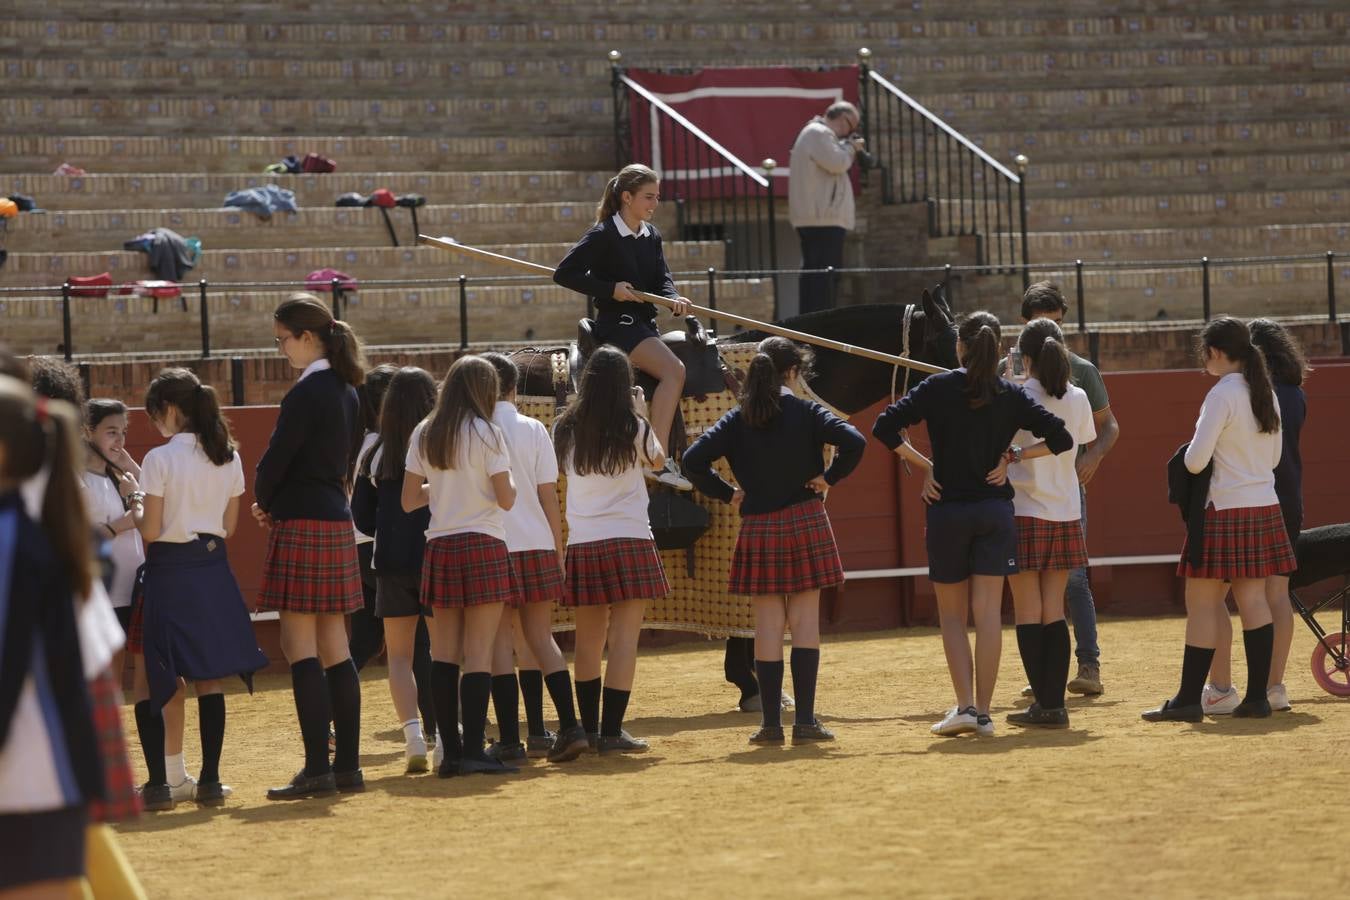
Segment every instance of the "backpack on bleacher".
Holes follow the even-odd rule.
[[[332,160],[319,154],[311,152],[305,155],[300,167],[301,173],[330,173],[336,171],[336,163]]]

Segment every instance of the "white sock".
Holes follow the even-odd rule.
[[[165,756],[166,781],[172,786],[181,784],[187,780],[188,776],[185,765],[184,755],[180,752],[179,754]]]
[[[413,719],[406,722],[402,726],[405,738],[405,744],[412,745],[420,744],[425,746],[425,739],[423,735],[421,719]]]

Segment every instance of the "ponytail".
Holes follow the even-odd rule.
[[[313,294],[298,292],[280,304],[274,313],[274,319],[297,337],[308,331],[320,341],[326,358],[333,370],[344,383],[357,387],[363,384],[366,364],[361,342],[348,323],[335,319],[326,305]]]
[[[1261,433],[1275,433],[1281,428],[1280,417],[1275,407],[1273,388],[1264,356],[1253,344],[1248,326],[1236,318],[1225,316],[1213,320],[1206,325],[1201,334],[1200,345],[1202,360],[1205,351],[1213,349],[1240,365],[1242,374],[1248,385],[1251,408]]]
[[[234,460],[236,446],[227,421],[224,417],[214,388],[201,382],[193,372],[184,368],[166,368],[152,381],[146,393],[145,409],[152,418],[162,419],[169,407],[177,409],[182,420],[181,432],[197,435],[199,445],[209,460],[217,466],[222,466]]]
[[[958,326],[958,336],[965,349],[961,362],[965,367],[967,384],[963,392],[971,409],[978,409],[991,403],[996,394],[1004,389],[997,373],[1000,351],[1001,329],[997,318],[990,313],[982,311],[970,314]]]
[[[1017,347],[1031,363],[1037,379],[1049,395],[1061,399],[1067,391],[1071,373],[1068,354],[1063,342],[1063,336],[1059,327],[1052,319],[1040,318],[1029,322],[1022,330]]]
[[[801,378],[808,377],[812,360],[807,351],[785,338],[774,336],[762,340],[750,365],[739,398],[742,415],[752,429],[769,428],[781,410],[780,389],[791,370],[796,367]]]
[[[645,184],[659,182],[659,177],[655,171],[649,167],[641,164],[632,164],[625,167],[608,182],[596,210],[596,223],[601,224],[619,212],[622,207],[622,193],[635,191]]]
[[[1252,343],[1260,350],[1266,361],[1268,372],[1272,380],[1292,386],[1301,386],[1312,369],[1298,343],[1282,325],[1269,319],[1259,318],[1248,323]]]

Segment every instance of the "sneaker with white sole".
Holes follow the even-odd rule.
[[[433,765],[438,771],[444,761],[445,752],[444,749],[444,742],[442,741],[438,730],[437,729],[433,754]]]
[[[419,739],[405,742],[405,774],[419,774],[429,771],[428,748],[425,739]]]
[[[645,473],[648,479],[675,489],[679,491],[692,491],[694,486],[680,471],[677,463],[672,459],[668,458],[661,469],[649,470]]]
[[[195,799],[197,781],[191,776],[187,776],[183,782],[174,785],[170,785],[172,795],[174,802],[186,802]]]
[[[976,735],[980,737],[989,737],[994,735],[994,724],[991,716],[983,713],[977,713],[976,718]]]
[[[1206,715],[1230,715],[1242,700],[1235,687],[1231,686],[1226,689],[1221,689],[1212,684],[1206,684],[1202,693],[1202,709]]]
[[[931,727],[932,734],[953,737],[974,732],[978,729],[978,718],[975,706],[965,707],[953,707],[940,722]]]
[[[1029,684],[1022,688],[1020,695],[1024,698],[1034,698],[1034,688]]]
[[[1287,711],[1292,708],[1285,685],[1281,683],[1269,687],[1267,691],[1267,698],[1273,711]]]

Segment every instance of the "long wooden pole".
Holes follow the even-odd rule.
[[[930,374],[948,372],[946,368],[790,329],[727,312],[690,304],[689,311],[707,317],[731,322],[793,340],[897,366],[903,366]],[[473,247],[450,240],[418,234],[418,244],[433,246],[530,274],[552,277],[555,270],[547,266]],[[634,290],[634,294],[645,301],[672,309],[675,304],[669,298],[641,291]]]

